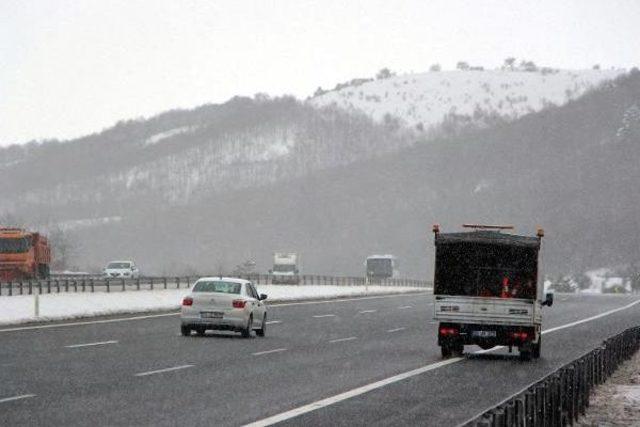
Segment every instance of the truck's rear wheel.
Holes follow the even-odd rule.
[[[538,343],[533,345],[532,354],[533,358],[537,359],[540,358],[541,350],[541,335],[538,340]]]
[[[526,343],[518,348],[519,350],[519,354],[521,362],[522,361],[530,361],[532,357],[532,355],[533,345],[530,343]]]

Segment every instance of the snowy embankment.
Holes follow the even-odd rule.
[[[78,318],[123,313],[143,312],[178,309],[182,299],[189,291],[188,289],[135,291],[111,293],[67,293],[4,297],[0,297],[0,324],[6,324]],[[431,290],[431,288],[376,286],[331,286],[311,285],[299,286],[263,285],[258,287],[258,292],[268,294],[268,302],[275,302],[383,294],[392,293],[402,293]]]

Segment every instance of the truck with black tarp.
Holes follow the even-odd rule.
[[[523,236],[503,232],[514,228],[512,226],[466,225],[462,227],[474,229],[472,231],[441,233],[438,224],[433,227],[435,237],[434,316],[439,323],[438,341],[443,357],[462,354],[464,345],[477,345],[486,350],[498,345],[507,346],[511,352],[513,347],[518,347],[521,359],[540,358],[541,344],[541,310],[544,305],[552,306],[554,294],[547,294],[543,300],[544,292],[539,273],[539,255],[544,232],[539,228],[536,236]]]

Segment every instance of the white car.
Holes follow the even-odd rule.
[[[264,337],[266,332],[267,308],[263,301],[268,297],[264,294],[258,294],[254,285],[249,281],[243,279],[218,277],[206,277],[198,280],[193,286],[190,293],[182,300],[181,317],[181,332],[183,336],[190,336],[192,331],[196,331],[199,335],[204,335],[206,330],[227,330],[241,333],[243,337],[249,337],[254,329],[259,337]]]
[[[136,278],[140,277],[140,271],[136,266],[133,261],[111,261],[103,270],[104,276],[108,278]]]

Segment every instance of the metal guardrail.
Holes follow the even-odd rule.
[[[547,426],[551,427],[573,425],[580,415],[584,415],[589,403],[590,394],[595,386],[603,383],[617,368],[621,362],[630,358],[640,347],[640,327],[634,327],[604,341],[601,346],[589,352],[578,359],[562,367],[496,406],[464,424],[464,427],[512,427]]]
[[[191,286],[199,277],[216,277],[220,274],[208,275],[165,277],[111,278],[95,275],[52,276],[48,279],[15,281],[11,282],[0,283],[0,296],[8,296],[42,294],[70,292],[117,292],[141,290],[168,289],[183,289]],[[367,285],[364,277],[352,277],[313,275],[300,275],[298,284],[289,284],[289,286],[306,285],[361,286]],[[429,282],[412,279],[399,279],[385,279],[367,283],[371,285],[417,287],[429,287]],[[226,277],[239,277],[253,281],[257,285],[273,284],[271,275],[255,274],[243,275],[222,275]]]

